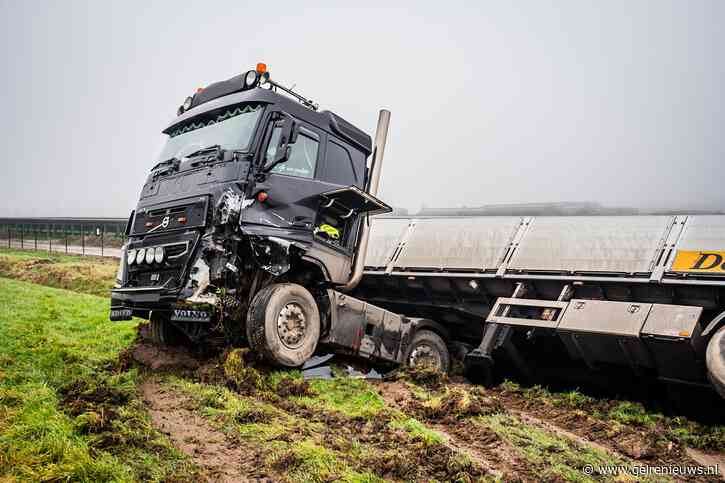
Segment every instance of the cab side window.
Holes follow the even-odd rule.
[[[323,176],[324,180],[335,184],[347,186],[353,185],[362,186],[363,176],[362,169],[353,160],[353,155],[361,154],[337,142],[330,140],[327,143],[325,168]],[[362,165],[364,168],[364,160]],[[359,156],[354,157],[359,158]]]
[[[288,159],[274,167],[270,172],[281,174],[306,178],[314,178],[317,162],[319,147],[319,141],[313,138],[313,134],[309,133],[305,130],[301,130],[298,134],[296,142],[290,145],[290,150]],[[282,131],[282,127],[275,127],[272,132],[266,153],[266,159],[271,160],[275,156],[280,136]]]

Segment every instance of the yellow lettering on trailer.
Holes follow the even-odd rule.
[[[694,251],[678,250],[672,266],[672,271],[685,272],[691,272],[706,273],[710,272],[725,273],[725,251]]]

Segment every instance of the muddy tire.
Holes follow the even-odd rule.
[[[246,332],[250,348],[272,364],[289,367],[301,366],[315,351],[320,333],[320,318],[318,306],[309,291],[300,285],[288,283],[271,285],[261,290],[253,299],[247,314]]]
[[[706,351],[706,361],[708,376],[713,386],[722,398],[725,398],[725,326],[723,326],[713,335],[708,344]]]
[[[156,345],[163,346],[176,346],[183,345],[185,341],[185,337],[177,327],[162,314],[152,312],[149,322],[149,329],[151,341]]]
[[[413,367],[424,364],[445,373],[449,372],[450,366],[450,355],[447,346],[442,338],[434,332],[427,330],[419,330],[414,336],[408,349],[404,360],[407,366]]]

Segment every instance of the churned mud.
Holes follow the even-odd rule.
[[[140,391],[154,426],[169,437],[173,444],[192,459],[194,463],[204,470],[209,481],[220,482],[261,481],[275,481],[272,475],[265,471],[262,462],[262,455],[252,447],[241,446],[238,441],[230,442],[224,433],[214,428],[203,418],[191,410],[186,408],[190,398],[151,379],[140,385]]]
[[[555,406],[530,399],[501,387],[490,389],[450,382],[443,376],[442,380],[423,378],[424,388],[434,388],[434,394],[440,394],[432,404],[413,389],[421,382],[416,376],[408,379],[413,385],[400,380],[376,383],[378,390],[387,403],[426,422],[428,426],[446,436],[450,444],[483,461],[495,461],[498,469],[516,477],[535,480],[536,476],[530,462],[522,462],[514,448],[494,431],[483,425],[471,424],[471,416],[504,414],[513,416],[524,425],[554,434],[571,442],[572,447],[589,448],[609,455],[615,460],[631,465],[662,466],[718,466],[721,472],[725,461],[724,453],[695,450],[666,439],[661,427],[645,427],[634,425],[613,425],[589,415],[587,411]],[[691,479],[702,481],[716,481],[720,478],[709,475]],[[607,406],[614,403],[602,402]]]
[[[288,376],[262,364],[246,349],[229,350],[213,356],[200,357],[184,349],[160,349],[140,339],[122,357],[122,365],[139,364],[146,367],[147,380],[139,388],[154,427],[166,435],[177,449],[188,455],[210,481],[295,481],[308,456],[299,448],[316,448],[324,455],[334,455],[334,464],[356,474],[369,474],[388,481],[479,481],[492,478],[507,481],[563,480],[577,477],[590,457],[596,462],[646,466],[723,465],[722,453],[715,451],[694,451],[668,438],[659,425],[613,424],[593,415],[594,407],[574,408],[548,403],[502,385],[490,390],[426,371],[400,371],[385,380],[367,382],[384,402],[384,409],[369,414],[357,416],[326,406],[317,386],[299,377]],[[203,407],[188,394],[148,373],[158,372],[175,374],[191,384],[202,383],[208,388],[219,388],[237,395],[248,407],[233,415],[233,427],[269,428],[273,436],[257,439],[228,431],[204,415]],[[424,436],[414,434],[400,424],[419,424]],[[336,480],[341,476],[332,471],[319,481]],[[596,409],[603,412],[616,403],[605,401]],[[699,476],[695,481],[715,481],[718,476]],[[114,395],[104,395],[104,400],[113,400]],[[270,458],[270,447],[277,448]]]
[[[147,367],[153,371],[164,371],[184,369],[196,369],[200,366],[201,362],[190,354],[189,351],[183,348],[161,348],[148,342],[140,342],[131,348],[130,356],[135,361]]]
[[[395,380],[390,382],[379,382],[375,384],[383,398],[389,405],[421,419],[432,429],[443,436],[448,447],[461,451],[480,463],[492,473],[506,481],[537,481],[538,477],[534,469],[529,467],[504,440],[493,431],[485,426],[472,424],[461,417],[483,414],[491,414],[504,411],[497,401],[464,401],[462,392],[457,392],[441,398],[440,404],[433,406],[425,406],[420,399],[415,396],[408,385],[400,380]],[[422,374],[415,370],[413,380],[430,388],[444,389],[447,376],[431,374],[426,371]]]

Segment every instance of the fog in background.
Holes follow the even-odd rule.
[[[725,1],[583,1],[415,2],[401,4],[366,2],[365,8],[341,7],[342,2],[178,2],[42,1],[0,0],[1,59],[3,74],[0,79],[2,162],[0,216],[128,216],[160,148],[160,130],[172,119],[179,104],[198,87],[227,78],[266,61],[273,78],[296,89],[373,134],[379,107],[393,111],[380,196],[393,205],[410,209],[508,203],[579,201],[642,208],[725,209],[723,178],[725,107]]]

